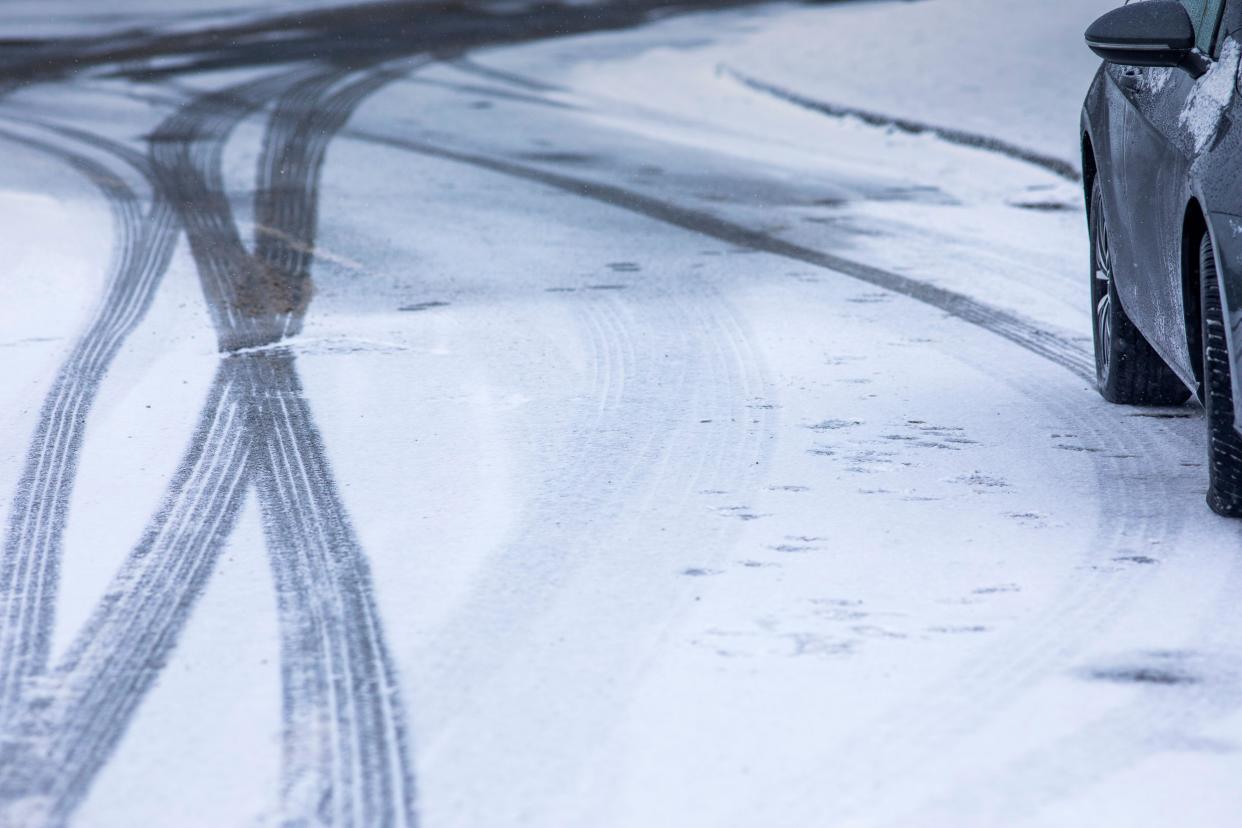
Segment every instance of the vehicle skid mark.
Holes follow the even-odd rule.
[[[23,682],[47,669],[64,533],[86,421],[102,382],[116,354],[148,310],[170,260],[177,233],[172,207],[157,194],[146,211],[118,171],[80,151],[82,143],[102,151],[147,174],[142,157],[104,139],[59,126],[44,128],[78,144],[80,149],[67,149],[55,141],[2,131],[0,136],[61,159],[100,188],[112,208],[118,233],[109,280],[97,315],[61,367],[45,399],[11,507],[0,567],[0,711],[12,711]]]
[[[618,186],[574,177],[486,155],[362,130],[351,130],[346,133],[353,138],[484,169],[507,176],[527,180],[607,204],[734,245],[814,265],[914,299],[998,335],[1039,356],[1069,370],[1081,379],[1094,382],[1095,372],[1088,354],[1066,334],[1054,332],[1025,317],[991,306],[964,295],[905,276],[790,242],[713,215],[676,205]]]
[[[1082,429],[1099,450],[1088,453],[1110,510],[1100,514],[1096,535],[1083,558],[1086,575],[1074,574],[1040,611],[1037,619],[1002,636],[966,665],[964,673],[933,685],[917,706],[893,710],[882,723],[871,722],[856,735],[860,741],[875,742],[877,729],[885,742],[899,746],[885,767],[884,778],[899,781],[935,762],[936,753],[993,718],[1031,685],[1063,668],[1067,660],[1113,623],[1153,576],[1149,566],[1119,572],[1107,565],[1114,551],[1138,540],[1159,539],[1172,546],[1185,523],[1182,516],[1141,506],[1154,499],[1163,503],[1176,497],[1178,486],[1161,473],[1186,449],[1185,435],[1167,431],[1159,437],[1130,429],[1116,430],[1116,419],[1102,411],[1054,402],[1053,395],[1008,381],[1037,406],[1049,410],[1058,420]],[[1007,338],[1035,354],[1065,367],[1084,381],[1095,381],[1089,354],[1074,341],[1046,333],[1031,322],[967,299],[961,305],[957,296],[902,277],[801,248],[733,224],[609,185],[525,166],[490,155],[367,133],[350,133],[354,137],[482,168],[590,198],[727,241],[808,262],[903,293]],[[839,785],[831,784],[842,813],[864,814],[878,801],[860,792],[876,789],[874,775],[861,768],[842,768]],[[964,682],[977,691],[968,708],[962,706],[961,688]],[[1211,718],[1223,715],[1223,708],[1200,711]],[[824,786],[822,780],[807,779],[807,789]],[[1141,755],[1142,745],[1130,744],[1131,756]]]
[[[749,89],[815,112],[837,118],[855,118],[869,125],[893,129],[912,134],[932,134],[945,142],[995,153],[1037,166],[1069,182],[1076,183],[1082,179],[1078,169],[1070,162],[1034,151],[987,135],[923,123],[911,119],[883,114],[868,110],[819,101],[762,80],[757,79],[725,65],[719,65],[716,73],[731,78]],[[1036,204],[1026,206],[1031,209],[1062,209],[1062,205],[1058,203],[1048,206]]]
[[[0,743],[0,825],[62,825],[87,792],[91,780],[110,756],[142,698],[154,683],[208,578],[240,507],[249,442],[239,420],[247,415],[235,364],[225,363],[218,372],[210,398],[166,500],[61,663],[52,671],[24,681],[20,702],[8,708]]]
[[[400,63],[357,70],[323,69],[296,71],[274,76],[281,93],[270,118],[260,154],[255,201],[256,224],[270,232],[256,233],[253,255],[242,244],[223,187],[219,164],[223,144],[234,125],[261,103],[269,80],[211,95],[188,107],[153,144],[153,154],[171,184],[189,187],[202,198],[183,214],[204,289],[213,310],[222,352],[256,349],[225,360],[259,360],[265,375],[255,378],[255,389],[265,388],[268,404],[257,406],[263,445],[255,445],[252,478],[258,492],[278,596],[284,690],[284,760],[282,798],[285,818],[337,825],[414,825],[414,788],[405,741],[405,721],[394,672],[383,638],[366,559],[352,530],[295,371],[294,355],[284,348],[263,349],[299,332],[312,294],[310,276],[318,214],[319,182],[328,144],[365,97],[414,68]],[[194,140],[206,131],[212,141]],[[189,140],[176,140],[183,128]]]
[[[245,490],[253,483],[259,495],[280,609],[284,695],[283,817],[299,824],[415,825],[414,791],[396,677],[383,639],[367,563],[349,522],[296,373],[293,352],[273,345],[299,329],[309,300],[319,178],[327,144],[364,97],[405,70],[300,69],[202,96],[171,117],[150,137],[158,205],[174,204],[186,229],[223,354],[200,424],[163,505],[60,664],[46,671],[60,532],[85,411],[81,397],[54,390],[49,401],[27,476],[62,493],[55,499],[33,489],[15,503],[12,535],[6,548],[4,610],[22,623],[6,625],[0,686],[7,696],[0,740],[0,823],[63,825],[81,802],[172,652],[235,521]],[[253,255],[243,246],[224,190],[221,163],[224,144],[235,125],[277,97],[261,153],[255,214],[275,233],[258,234]],[[167,265],[156,239],[123,245]],[[63,376],[93,375],[92,396],[107,362],[91,375],[71,360]],[[148,305],[155,285],[144,281],[138,306]],[[129,207],[134,198],[118,191],[115,201]],[[89,170],[91,178],[106,179],[106,171]]]

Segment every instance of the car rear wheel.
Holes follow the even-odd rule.
[[[1190,392],[1128,318],[1118,299],[1113,278],[1113,261],[1109,230],[1103,207],[1102,190],[1098,178],[1093,185],[1090,206],[1089,225],[1091,241],[1091,291],[1097,376],[1097,387],[1104,398],[1112,403],[1141,405],[1180,405],[1189,398]]]
[[[1217,513],[1229,517],[1242,517],[1242,438],[1235,429],[1235,420],[1231,363],[1227,344],[1223,304],[1211,238],[1205,234],[1201,242],[1199,252],[1204,380],[1204,393],[1209,445],[1209,486],[1207,501],[1210,508]]]

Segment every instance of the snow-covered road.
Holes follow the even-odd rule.
[[[132,17],[83,22],[69,0],[44,17],[15,2],[0,27],[18,39],[0,104],[0,251],[0,500],[9,514],[0,562],[0,826],[1102,826],[1232,825],[1242,803],[1242,529],[1207,512],[1201,411],[1113,408],[1093,391],[1081,186],[1074,180],[1076,108],[1094,67],[1078,33],[1110,0],[945,0],[739,7],[669,15],[658,3],[490,8],[379,3],[363,11],[306,10],[296,24],[222,2],[206,17],[133,0]],[[1023,34],[973,79],[949,59],[1016,30]]]

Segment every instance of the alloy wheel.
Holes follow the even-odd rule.
[[[1111,366],[1113,317],[1111,281],[1113,273],[1107,226],[1101,203],[1097,202],[1092,217],[1093,253],[1093,269],[1092,296],[1095,313],[1096,336],[1095,342],[1098,379],[1102,385],[1107,383]]]

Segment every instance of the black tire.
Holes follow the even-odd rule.
[[[1113,278],[1112,255],[1099,178],[1093,184],[1090,204],[1089,223],[1091,246],[1091,290],[1098,391],[1107,401],[1120,404],[1155,406],[1181,405],[1187,401],[1191,393],[1129,319],[1118,299]]]
[[[1208,430],[1209,487],[1206,502],[1215,513],[1228,517],[1242,517],[1242,437],[1236,432],[1230,356],[1227,346],[1223,304],[1211,238],[1205,233],[1199,248],[1205,410]]]

